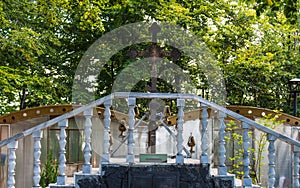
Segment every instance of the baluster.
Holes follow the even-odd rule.
[[[184,115],[184,111],[183,109],[185,104],[185,100],[183,99],[177,99],[177,103],[178,113],[177,118],[178,116],[177,125],[177,148],[176,163],[179,164],[183,164],[184,162],[184,158],[182,153],[183,147],[183,127],[184,119],[183,121]]]
[[[246,187],[252,187],[252,181],[249,175],[250,169],[250,162],[249,153],[248,151],[250,142],[249,133],[248,135],[250,127],[247,123],[243,122],[242,121],[243,135],[243,144],[244,154],[243,163],[244,169],[243,182],[243,186]]]
[[[274,188],[275,186],[275,144],[276,136],[268,134],[267,138],[268,138],[269,143],[268,150],[269,169],[269,174],[268,172],[269,180],[268,188]]]
[[[226,126],[224,120],[224,119],[226,116],[226,114],[224,112],[220,111],[218,113],[218,118],[220,127],[219,134],[219,143],[220,147],[219,152],[219,159],[220,163],[218,169],[219,176],[220,175],[227,175],[227,168],[225,164],[226,156],[225,139],[225,132]]]
[[[300,147],[294,146],[293,147],[293,155],[294,153],[293,160],[293,188],[298,188],[300,187],[299,180],[299,157]]]
[[[128,122],[129,126],[128,133],[128,153],[127,157],[126,162],[130,163],[134,163],[134,150],[133,152],[134,146],[134,142],[133,133],[135,121],[135,113],[134,108],[136,104],[136,99],[134,98],[128,98],[128,104],[129,108],[128,117]]]
[[[7,182],[8,188],[15,188],[15,172],[16,160],[16,156],[15,152],[18,147],[18,141],[12,141],[7,145],[8,151],[9,149],[8,164],[8,184]]]
[[[66,143],[67,143],[66,139],[67,135],[66,133],[66,129],[68,126],[68,121],[66,118],[58,123],[58,127],[60,127],[60,137],[59,143],[60,147],[59,162],[59,174],[57,178],[57,185],[65,185],[66,183],[66,177],[65,173],[66,167],[66,155],[65,157],[66,151]]]
[[[201,104],[202,108],[202,117],[201,122],[202,126],[201,133],[201,148],[202,152],[201,157],[201,164],[207,164],[209,163],[208,156],[207,151],[208,153],[208,137],[207,133],[208,119],[207,105],[203,104]]]
[[[87,109],[89,110],[84,111],[85,121],[85,140],[84,155],[85,163],[83,164],[82,171],[85,174],[91,173],[91,162],[90,164],[91,156],[91,139],[92,127],[92,123],[91,118],[93,114],[93,108]]]
[[[34,151],[33,155],[34,159],[33,172],[33,188],[36,187],[40,187],[39,183],[40,181],[41,176],[40,175],[41,171],[40,166],[41,146],[41,141],[40,143],[42,136],[42,131],[40,130],[33,133],[32,136],[34,140]]]
[[[108,100],[104,102],[105,109],[104,116],[104,148],[101,163],[109,163],[110,159],[110,155],[109,151],[110,145],[109,140],[110,140],[109,136],[110,130],[111,117],[111,113],[110,108],[112,104],[112,100]]]

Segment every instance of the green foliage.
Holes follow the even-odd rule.
[[[248,105],[289,111],[287,81],[299,75],[299,29],[295,21],[297,2],[289,0],[272,1],[236,1],[232,0],[202,1],[158,1],[142,0],[125,1],[89,0],[69,1],[54,0],[50,2],[43,0],[30,1],[20,0],[7,0],[0,3],[0,78],[1,82],[0,99],[0,114],[6,113],[20,109],[21,103],[25,102],[27,107],[52,104],[71,103],[73,78],[78,64],[83,54],[93,42],[106,33],[123,25],[140,21],[149,21],[168,22],[176,24],[188,30],[203,40],[214,55],[223,72],[227,89],[227,102],[231,104]],[[101,73],[95,95],[98,98],[110,93],[114,82],[118,75],[134,61],[128,60],[127,49],[123,49],[112,57],[104,68]],[[176,64],[187,72],[200,93],[208,91],[208,75],[203,74],[202,67],[194,66],[189,58],[184,55]],[[171,92],[175,89],[160,80],[158,86],[160,91]],[[149,85],[149,80],[142,80],[134,87],[141,91],[145,91],[145,85]],[[138,44],[136,48],[143,49],[146,44]],[[215,91],[210,91],[212,96]],[[164,49],[170,49],[166,45]]]
[[[232,165],[232,169],[228,170],[229,173],[231,173],[235,174],[237,178],[241,179],[243,177],[244,173],[242,166],[243,166],[243,156],[244,152],[243,145],[243,139],[240,125],[238,125],[235,121],[231,120],[226,125],[227,136],[225,136],[226,143],[229,144],[233,142],[234,146],[234,148],[233,155],[229,157],[229,161],[231,161]],[[251,154],[249,156],[253,155],[255,152],[254,148],[249,147],[247,151]],[[253,132],[249,131],[248,135],[251,141],[253,137]],[[253,169],[251,169],[250,174],[253,174]]]
[[[265,108],[283,110],[287,112],[290,110],[287,102],[289,91],[287,86],[288,80],[299,75],[299,67],[298,52],[295,52],[300,48],[292,46],[296,37],[293,33],[297,33],[297,29],[285,22],[286,18],[283,14],[277,14],[277,23],[272,21],[272,18],[266,16],[258,20],[256,30],[262,38],[261,40],[249,40],[245,41],[245,45],[235,51],[235,58],[231,61],[227,62],[224,68],[227,82],[228,102],[232,104],[240,104]]]
[[[273,16],[277,14],[275,13],[282,11],[288,19],[290,23],[295,24],[297,21],[299,14],[298,16],[299,6],[299,1],[297,0],[249,0],[240,0],[243,2],[249,3],[247,4],[251,6],[255,5],[254,7],[257,13],[257,15],[260,15],[266,13],[270,16]]]
[[[254,184],[260,184],[262,180],[263,175],[261,170],[267,165],[263,161],[264,155],[267,151],[268,140],[267,139],[267,134],[259,132],[260,133],[253,138],[253,130],[248,132],[248,134],[250,139],[253,147],[248,147],[249,156],[251,159],[251,164],[250,175],[252,178]],[[226,143],[229,144],[233,142],[235,143],[235,147],[233,152],[233,156],[229,157],[229,160],[232,164],[232,169],[228,172],[235,174],[237,178],[242,178],[244,173],[242,168],[243,164],[243,156],[244,152],[243,145],[242,129],[235,121],[231,120],[227,124],[226,130],[227,132],[227,136],[225,136]],[[274,129],[283,123],[284,123],[284,120],[278,120],[280,114],[276,112],[276,115],[271,114],[267,114],[263,117],[258,119],[259,123],[269,128]]]
[[[58,165],[54,160],[53,153],[51,150],[47,157],[47,160],[43,169],[41,173],[40,186],[44,187],[43,188],[47,187],[50,183],[55,183],[59,174],[58,169]]]
[[[256,144],[257,148],[255,148],[255,157],[253,160],[253,177],[255,178],[256,182],[256,183],[260,183],[262,180],[263,175],[261,174],[262,169],[266,164],[262,161],[264,158],[263,154],[266,153],[267,149],[266,147],[268,142],[266,133],[260,133],[258,138],[255,141],[255,146]],[[280,115],[281,114],[272,115],[274,114],[266,114],[266,115],[258,120],[258,122],[267,127],[274,129],[283,123],[284,123],[284,120],[279,121],[278,119]]]
[[[42,0],[34,1],[28,1],[20,0],[16,1],[8,0],[0,3],[0,51],[0,69],[3,71],[10,70],[10,77],[15,77],[17,84],[13,83],[5,84],[1,85],[5,92],[0,92],[1,99],[0,106],[4,106],[0,113],[1,114],[17,110],[21,103],[26,103],[25,107],[29,107],[52,104],[70,103],[71,99],[71,88],[74,72],[81,57],[81,55],[93,41],[99,37],[103,30],[103,25],[101,24],[100,11],[103,4],[99,2],[82,1],[78,2],[72,1],[61,1],[55,0],[50,2]],[[0,74],[0,80],[8,80],[5,74]]]

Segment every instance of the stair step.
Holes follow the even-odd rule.
[[[67,182],[68,186],[58,186],[56,185],[55,187],[65,188],[69,188],[73,187],[75,188],[74,181],[74,177],[67,177]],[[242,184],[242,180],[235,178],[235,187],[238,188],[243,188]],[[218,176],[218,169],[216,168],[211,168],[210,171],[210,175],[213,176]],[[92,168],[92,174],[91,172],[92,177],[94,175],[98,175],[99,173],[99,169],[97,168]],[[260,188],[260,186],[254,185],[253,184],[253,188]],[[80,174],[82,173],[81,171],[76,174]],[[228,174],[229,176],[232,174]]]
[[[55,184],[51,184],[46,188],[75,188],[75,185],[74,184],[60,185]]]

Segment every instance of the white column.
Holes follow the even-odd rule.
[[[242,121],[243,135],[243,144],[244,154],[243,163],[244,169],[243,182],[243,186],[246,187],[252,187],[252,180],[249,175],[250,171],[250,164],[249,151],[248,153],[250,141],[249,135],[249,131],[250,127],[247,123],[243,122]]]
[[[66,183],[66,177],[65,173],[66,167],[66,155],[65,157],[66,151],[66,143],[67,143],[66,139],[67,135],[66,133],[66,129],[68,126],[68,119],[64,119],[58,123],[58,125],[60,128],[60,138],[59,143],[60,147],[59,164],[59,175],[57,178],[57,185],[65,185]]]
[[[129,105],[128,120],[129,125],[128,134],[128,153],[126,161],[128,163],[134,163],[134,142],[133,133],[135,121],[135,113],[134,108],[136,104],[136,98],[128,98],[128,107]]]
[[[300,187],[299,180],[299,157],[300,147],[294,146],[293,147],[293,155],[294,153],[293,160],[293,188],[298,188]]]
[[[184,119],[183,121],[184,115],[184,110],[185,100],[183,99],[177,99],[177,103],[178,113],[177,118],[178,116],[177,125],[177,148],[176,163],[179,164],[184,164],[184,158],[182,153],[183,147],[183,127]]]
[[[109,151],[110,145],[109,141],[110,139],[109,132],[110,132],[111,114],[110,108],[112,104],[112,100],[108,100],[104,102],[105,109],[104,116],[104,147],[102,156],[101,163],[109,163],[110,159],[110,155]]]
[[[218,112],[219,128],[220,126],[219,135],[219,146],[220,144],[219,153],[219,159],[220,163],[218,169],[219,176],[220,175],[227,175],[227,168],[225,164],[226,156],[225,139],[225,132],[226,126],[224,120],[224,119],[226,116],[226,114],[224,112],[220,111]]]
[[[207,155],[208,149],[208,137],[207,133],[208,119],[207,105],[203,104],[201,104],[202,109],[201,120],[202,129],[201,130],[201,152],[202,152],[200,160],[201,164],[207,165],[208,163],[209,165],[208,153]]]
[[[9,149],[8,164],[8,183],[7,181],[8,188],[15,188],[15,172],[16,160],[16,156],[15,152],[18,147],[18,141],[12,141],[7,145],[8,151]]]
[[[274,188],[275,186],[275,174],[276,176],[275,167],[275,143],[276,137],[273,135],[268,134],[267,138],[269,142],[268,151],[269,168],[268,176],[269,176],[268,188]]]
[[[34,151],[33,155],[34,159],[33,164],[33,188],[37,188],[41,186],[39,184],[41,176],[40,175],[41,171],[40,166],[41,146],[42,131],[40,130],[33,133],[32,136],[34,140]]]
[[[93,114],[93,108],[87,109],[89,110],[84,111],[85,121],[85,140],[84,155],[85,163],[83,164],[82,171],[84,174],[88,174],[91,173],[91,169],[92,169],[90,161],[91,159],[91,139],[92,127],[92,123],[91,118]]]

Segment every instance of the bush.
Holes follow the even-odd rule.
[[[44,187],[43,188],[47,187],[50,183],[55,183],[58,175],[59,175],[58,169],[58,165],[54,160],[53,153],[51,150],[49,154],[48,154],[46,163],[41,173],[40,186]]]

